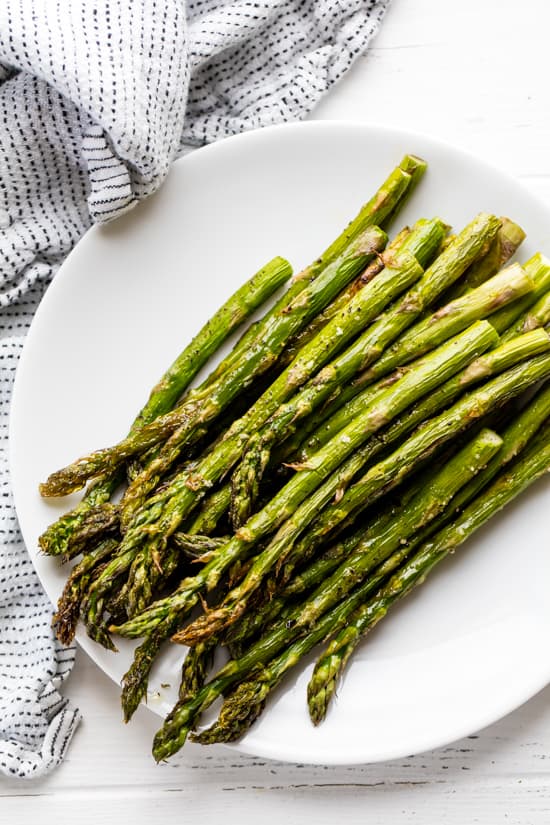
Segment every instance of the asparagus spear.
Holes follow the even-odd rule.
[[[114,491],[123,478],[122,471],[115,474],[100,476],[90,484],[83,499],[70,511],[64,514],[49,526],[40,536],[38,541],[41,551],[47,554],[60,556],[70,553],[70,544],[75,532],[79,530],[86,515],[90,510],[108,503]]]
[[[492,481],[496,474],[517,457],[535,437],[550,418],[550,385],[547,380],[537,391],[523,410],[515,416],[502,433],[503,447],[499,452],[480,473],[459,491],[452,504],[452,510],[456,511],[470,504],[481,491]],[[442,526],[446,513],[437,526]]]
[[[295,566],[287,559],[281,576],[282,582],[288,582],[282,589],[278,588],[279,576],[267,581],[265,591],[276,594],[260,609],[244,615],[235,627],[230,628],[226,638],[237,649],[260,629],[280,614],[286,618],[289,608],[284,609],[291,597],[308,590],[324,581],[342,561],[350,556],[367,532],[367,526],[361,525],[350,536],[336,543],[317,560],[291,578]],[[474,498],[502,467],[516,457],[550,415],[550,386],[542,388],[530,402],[528,408],[516,417],[502,434],[503,446],[485,468],[460,490],[453,499],[452,509],[462,507]],[[450,380],[460,383],[460,375],[476,374],[479,380],[493,373],[488,371],[482,362],[489,357],[494,365],[499,360],[504,370],[515,362],[506,363],[505,359],[494,359],[500,349],[504,353],[512,349],[509,343],[476,360],[467,370]],[[367,523],[369,536],[380,535],[396,512],[395,505],[392,503]],[[400,506],[407,504],[418,488],[418,480],[413,479],[406,491],[399,493]],[[306,533],[304,545],[296,548],[295,564],[302,563],[307,556],[308,546]],[[409,550],[421,542],[425,532],[421,532],[407,545]],[[540,330],[516,338],[516,343],[531,336],[541,337]],[[523,352],[523,358],[537,354],[536,348],[526,348]],[[432,523],[438,528],[448,516],[446,512]],[[430,417],[430,410],[426,407],[422,422]],[[550,349],[550,338],[546,338],[544,350]],[[419,404],[424,406],[434,395]]]
[[[492,316],[491,322],[499,334],[508,332],[527,310],[541,298],[550,288],[550,260],[544,255],[536,252],[523,266],[524,270],[530,275],[534,283],[534,290],[518,301],[503,308]]]
[[[170,637],[178,628],[180,621],[179,613],[175,610],[156,626],[137,649],[132,664],[123,679],[121,702],[125,721],[129,721],[145,694],[147,689],[149,671],[164,640]],[[205,651],[210,651],[210,641],[190,650],[182,667],[181,699],[185,692],[191,695],[193,680],[197,683],[202,679],[203,672],[202,667],[206,657]],[[332,564],[336,565],[340,556],[352,549],[351,539],[346,542],[340,542],[332,552],[327,552],[326,564],[316,571],[309,577],[304,573],[303,585],[304,589],[313,584],[316,576],[320,578],[331,569]],[[288,588],[288,595],[300,592],[300,576],[292,586]],[[248,627],[248,635],[254,632],[254,628]],[[196,659],[190,655],[197,649]],[[235,641],[238,645],[241,639],[240,635]]]
[[[358,363],[365,364],[364,338],[369,339],[370,334],[368,330],[349,350],[329,365],[285,405],[280,408],[250,440],[233,480],[232,517],[234,527],[238,528],[250,514],[259,491],[259,484],[270,459],[271,450],[274,444],[283,440],[299,426],[302,419],[308,416],[325,401],[335,394],[352,376],[350,363],[356,373]],[[534,288],[533,280],[516,264],[503,271],[467,295],[445,306],[429,318],[416,324],[379,358],[370,369],[363,373],[360,380],[368,384],[399,366],[409,362],[468,326],[473,321],[488,315],[499,307],[518,298]],[[415,291],[420,291],[420,282]]]
[[[73,640],[79,614],[81,598],[91,578],[97,571],[98,566],[111,556],[119,543],[114,539],[110,538],[102,542],[78,564],[73,568],[65,584],[63,592],[58,601],[56,612],[51,623],[56,627],[56,635],[62,644],[69,645]]]
[[[280,362],[283,366],[287,366],[294,358],[300,349],[308,343],[321,329],[329,321],[341,310],[356,293],[370,282],[384,267],[387,261],[391,262],[394,253],[398,251],[412,230],[407,225],[392,240],[381,254],[369,264],[363,272],[335,298],[333,302],[330,304],[299,333],[289,343],[285,350],[281,355]],[[426,221],[422,220],[415,224],[416,228]],[[414,250],[409,249],[410,253],[414,255]]]
[[[400,164],[389,176],[372,198],[363,206],[358,214],[345,229],[322,254],[319,258],[303,271],[303,277],[307,279],[318,276],[325,266],[338,258],[361,233],[369,226],[376,225],[385,227],[391,220],[404,203],[406,196],[410,195],[427,168],[425,161],[413,155],[405,155]]]
[[[512,257],[527,236],[521,227],[507,217],[500,217],[501,225],[486,255],[477,260],[465,273],[463,278],[452,289],[446,296],[447,303],[465,294],[468,290],[479,286],[498,272]]]
[[[276,306],[276,311],[268,314],[272,327],[274,321],[281,313],[288,312],[288,308],[301,292],[309,288],[311,281],[321,275],[326,276],[326,270],[333,268],[338,259],[350,257],[350,245],[366,231],[377,223],[381,224],[397,211],[406,194],[414,187],[426,169],[425,161],[410,155],[406,155],[399,166],[391,174],[375,194],[346,229],[317,260],[302,272],[288,292],[286,303],[282,299]],[[242,358],[246,358],[250,349],[255,349],[251,344],[258,345],[258,338],[262,340],[272,332],[269,324],[264,324],[258,332],[258,337],[252,341],[250,337],[246,337],[245,345],[241,347]],[[43,486],[43,494],[47,494],[47,487]],[[212,387],[212,381],[207,381],[208,385]],[[229,366],[237,366],[233,362]],[[322,304],[317,310],[322,309]]]
[[[233,294],[201,329],[179,356],[175,360],[152,390],[147,402],[138,415],[131,429],[136,430],[171,409],[202,367],[236,328],[260,306],[266,302],[288,279],[292,272],[290,264],[284,258],[276,257],[249,279]]]
[[[388,525],[382,525],[382,529],[368,531],[355,550],[309,598],[305,604],[293,614],[294,626],[307,628],[355,587],[372,571],[386,560],[397,550],[441,513],[458,490],[493,457],[502,445],[502,439],[490,430],[482,430],[481,434],[468,444],[447,462],[433,480],[421,486],[416,494]],[[458,479],[459,487],[454,486]]]
[[[209,683],[205,684],[194,696],[178,702],[166,718],[160,731],[156,734],[153,745],[153,756],[158,761],[165,759],[177,752],[184,744],[189,733],[194,727],[201,713],[232,686],[272,659],[288,642],[289,631],[283,627],[262,638],[238,659],[229,661]],[[313,634],[319,633],[314,643],[322,640],[330,631],[334,632],[344,623],[348,615],[364,601],[365,595],[360,587],[359,590],[323,618],[318,627],[307,636],[294,644],[299,645],[301,641],[307,647],[304,653],[311,649],[308,645],[314,637]]]
[[[217,722],[209,729],[191,738],[204,744],[223,741],[233,741],[244,733],[261,712],[269,693],[279,682],[285,673],[322,638],[332,634],[343,622],[338,617],[346,609],[347,601],[340,603],[315,624],[312,632],[296,642],[266,666],[251,674],[225,701]],[[328,703],[335,691],[337,680],[351,654],[361,638],[361,622],[371,613],[362,604],[355,611],[318,661],[308,688],[308,701],[312,720],[317,725],[324,717]],[[540,428],[542,420],[550,414],[550,387],[540,393],[537,398],[519,418],[510,425],[504,436],[504,445],[491,460],[489,465],[458,491],[449,509],[454,509],[472,500],[502,466],[508,463],[525,444],[529,437],[524,434],[528,431],[531,435]],[[420,532],[408,545],[397,551],[355,592],[363,600],[399,566],[413,548],[422,542],[422,537],[429,529]],[[452,530],[459,542],[464,539],[470,525],[470,519],[459,517],[457,530],[456,522],[447,529],[447,534]],[[538,449],[547,443],[550,432],[548,424],[530,454],[538,456]],[[550,453],[547,446],[546,463],[542,465],[550,471]],[[439,526],[445,519],[446,514],[432,522],[432,526]],[[494,513],[485,507],[483,521]],[[438,541],[441,531],[426,546],[432,546]],[[393,581],[401,579],[401,570],[395,574]],[[391,583],[382,591],[391,591]],[[477,506],[474,499],[472,514]],[[355,562],[350,558],[349,567]],[[509,475],[515,477],[512,469]],[[446,552],[453,549],[447,546]],[[467,525],[463,531],[461,525]]]
[[[173,534],[172,539],[173,544],[186,555],[195,561],[204,561],[215,555],[216,551],[227,542],[228,537],[212,537],[179,531]]]
[[[201,689],[205,682],[213,660],[214,652],[216,645],[216,641],[209,640],[208,642],[198,645],[194,648],[189,650],[182,664],[181,678],[179,690],[179,701],[185,701],[193,696]]]
[[[228,510],[231,498],[231,484],[227,482],[205,498],[202,503],[200,511],[196,515],[189,528],[189,532],[205,535],[210,535],[214,532],[219,521]]]
[[[293,622],[290,627],[285,624],[270,633],[251,648],[241,659],[232,661],[221,670],[212,682],[206,685],[188,701],[178,703],[155,738],[153,751],[156,759],[165,758],[175,752],[183,745],[188,731],[195,722],[199,713],[207,707],[234,682],[249,674],[254,667],[266,664],[277,652],[298,634]],[[424,493],[424,508],[427,514],[431,513],[433,507],[437,507],[440,493],[448,501],[456,491],[480,469],[501,445],[500,439],[493,432],[485,431],[461,453],[460,461],[455,460],[450,467],[436,474],[430,494]],[[355,593],[339,610],[338,618],[330,614],[331,622],[323,622],[298,644],[300,656],[308,651],[330,631],[340,624],[358,602]],[[275,662],[277,677],[275,684],[287,669],[298,660],[296,647],[292,646]],[[251,713],[246,714],[246,719],[252,722],[257,714],[253,711],[264,703],[267,694],[261,692],[261,699],[257,694],[249,695]],[[272,678],[264,683],[270,689],[274,686]],[[281,671],[277,666],[283,658],[285,665]],[[242,719],[242,709],[237,715],[241,723]],[[361,599],[367,594],[361,591]],[[201,735],[200,741],[206,741]],[[322,635],[318,627],[322,627]]]
[[[121,701],[124,721],[129,721],[146,693],[148,676],[155,659],[165,641],[173,630],[174,624],[167,627],[167,623],[160,623],[144,640],[138,647],[134,653],[134,657],[130,667],[123,677]]]
[[[199,618],[182,632],[181,639],[192,645],[202,638],[220,630],[240,616],[248,605],[251,594],[259,587],[267,574],[290,550],[292,544],[314,516],[364,464],[365,456],[358,449],[369,437],[414,401],[440,384],[481,351],[494,344],[495,334],[488,322],[479,322],[430,354],[390,387],[383,388],[375,399],[336,437],[318,452],[274,497],[263,509],[250,518],[213,562],[206,579],[209,590],[216,585],[229,559],[234,560],[250,554],[251,549],[274,528],[281,527],[266,549],[256,557],[249,573],[239,587],[230,592],[220,607]],[[349,466],[345,466],[338,472],[334,472],[350,456]],[[189,583],[194,591],[197,583]]]
[[[550,321],[550,288],[535,304],[530,307],[524,315],[520,316],[515,325],[507,330],[502,337],[503,340],[508,340],[519,334],[532,330],[546,326]]]
[[[301,571],[283,588],[270,597],[271,591],[266,586],[267,600],[260,607],[253,611],[244,614],[239,622],[231,626],[225,637],[225,642],[230,646],[232,657],[236,658],[234,651],[239,651],[239,655],[244,651],[243,644],[256,635],[274,619],[280,616],[285,617],[290,608],[289,603],[297,596],[310,590],[326,578],[354,549],[361,539],[365,531],[365,527],[361,526],[346,538],[333,544],[312,563]]]
[[[300,419],[309,414],[355,373],[365,361],[361,338],[318,373],[295,395],[287,403],[282,403],[260,430],[252,436],[241,464],[241,470],[234,478],[231,514],[234,528],[241,526],[250,515],[252,499],[257,497],[258,487],[262,474],[261,467],[266,465],[269,458],[270,447],[278,438],[284,438],[289,428],[297,426]],[[422,271],[416,257],[422,262],[430,259],[432,250],[439,248],[445,229],[441,221],[421,221],[407,238],[402,249],[393,254],[391,260],[386,259],[386,266],[377,277],[347,302],[339,313],[326,324],[320,337],[325,353],[339,349],[379,314],[385,305],[420,278]],[[305,348],[305,357],[309,358],[310,347]],[[255,487],[255,495],[251,495],[250,486]],[[412,247],[417,256],[408,253]]]
[[[85,553],[90,548],[94,548],[99,540],[118,532],[119,524],[119,506],[108,501],[102,504],[98,504],[81,513],[82,517],[77,528],[67,537],[65,553],[63,557],[65,561],[73,558],[81,553]]]
[[[499,475],[488,489],[477,498],[449,524],[422,545],[417,551],[369,601],[362,605],[352,614],[346,627],[340,630],[318,661],[308,687],[308,704],[312,720],[316,725],[324,718],[329,702],[335,691],[337,682],[348,660],[362,638],[387,612],[396,601],[405,596],[416,586],[424,581],[431,569],[456,549],[492,516],[546,472],[550,471],[550,428],[547,424],[541,435],[525,453],[504,472]]]
[[[372,543],[366,540],[362,541],[352,555],[341,564],[308,601],[299,616],[292,618],[297,626],[306,627],[310,625],[350,589],[361,581],[365,574],[390,555],[402,541],[438,514],[448,500],[435,483],[436,501],[434,503],[430,497],[432,492],[430,487],[426,490],[422,489],[418,496],[411,501],[407,508],[407,519],[405,523],[398,522],[380,535],[373,537]],[[201,617],[183,631],[179,631],[175,638],[184,642],[193,642],[197,637],[196,628],[205,625],[212,628],[212,615],[209,611],[205,620]],[[245,583],[235,590],[229,605],[234,609],[240,609],[248,591]],[[449,463],[450,471],[457,476],[456,461],[452,459]],[[257,561],[249,575],[253,575],[254,567],[259,568]],[[278,549],[281,555],[280,542]],[[447,484],[447,474],[444,478]],[[203,638],[199,633],[198,638]]]
[[[396,483],[407,474],[419,459],[432,453],[439,445],[443,444],[474,421],[482,417],[494,405],[502,404],[520,394],[523,390],[545,377],[550,371],[550,356],[539,356],[511,369],[489,382],[480,389],[471,393],[436,418],[412,437],[387,459],[372,468],[359,487],[358,501],[367,501],[392,482]],[[168,615],[179,615],[183,619],[198,601],[197,592],[207,585],[211,574],[213,587],[221,574],[219,567],[224,558],[218,558],[191,579],[185,579],[172,595],[154,604],[139,616],[112,630],[126,636],[134,637],[147,633]],[[356,454],[349,459],[349,474],[351,478],[369,457],[367,450],[367,456]],[[337,475],[330,489],[330,495],[334,495],[334,488],[341,484],[342,475]],[[282,533],[282,542],[288,551],[288,533]],[[231,549],[239,539],[233,539],[227,546]],[[349,515],[346,510],[335,523]],[[333,528],[331,509],[329,527]],[[304,476],[300,472],[293,482]],[[352,510],[359,504],[353,500]],[[329,531],[319,530],[320,536]],[[486,322],[479,322],[487,326]]]

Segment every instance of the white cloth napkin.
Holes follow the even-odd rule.
[[[38,581],[20,536],[10,491],[6,457],[8,413],[14,370],[34,312],[58,266],[92,222],[112,220],[159,187],[173,159],[188,148],[248,129],[303,117],[364,49],[375,32],[389,0],[192,0],[75,0],[63,4],[44,0],[4,0],[0,8],[0,329],[0,485],[0,771],[11,776],[39,777],[60,763],[81,715],[57,691],[73,666],[74,648],[65,649],[55,640],[51,627],[52,608]]]

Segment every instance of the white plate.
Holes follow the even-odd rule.
[[[24,537],[44,586],[54,602],[61,591],[65,573],[54,560],[36,554],[37,536],[76,500],[42,501],[37,485],[52,471],[87,451],[119,440],[164,368],[213,311],[251,272],[277,253],[290,258],[297,271],[330,242],[406,151],[418,154],[429,160],[429,172],[398,221],[400,225],[436,213],[459,228],[481,209],[512,216],[529,231],[521,259],[540,249],[550,252],[550,213],[517,183],[462,152],[419,135],[362,125],[316,122],[254,131],[200,150],[175,164],[162,191],[115,224],[91,229],[64,264],[42,302],[31,327],[17,373],[11,416],[11,469],[17,509]],[[314,730],[306,713],[305,691],[312,660],[292,673],[238,748],[264,757],[329,764],[348,764],[400,757],[447,743],[487,725],[527,700],[550,681],[550,658],[547,653],[550,618],[547,509],[550,503],[548,482],[541,482],[437,570],[425,585],[388,616],[354,658],[325,724]],[[172,645],[151,680],[150,708],[163,715],[174,702],[182,649]],[[78,641],[105,672],[118,682],[129,665],[133,644],[122,644],[118,655],[108,653],[79,633]]]

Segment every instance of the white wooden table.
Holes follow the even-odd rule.
[[[547,825],[550,821],[550,687],[498,724],[449,747],[401,760],[372,766],[328,768],[274,763],[217,747],[190,746],[168,765],[155,766],[149,754],[152,736],[158,725],[157,717],[142,707],[126,729],[120,721],[118,690],[81,651],[67,692],[85,715],[63,767],[39,783],[0,780],[0,823],[98,823],[219,822],[305,823],[424,823]],[[550,9],[547,0],[414,0],[394,0],[375,45],[314,113],[318,119],[348,119],[394,125],[428,133],[461,146],[518,176],[535,193],[550,203],[550,94],[548,80],[548,36]]]

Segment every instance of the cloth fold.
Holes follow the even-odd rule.
[[[0,531],[0,773],[29,778],[45,774],[61,761],[81,715],[60,696],[59,687],[69,673],[74,659],[74,648],[64,649],[56,641],[51,628],[52,607],[37,578],[21,538],[11,496],[6,455],[9,401],[17,361],[36,307],[62,261],[92,223],[112,220],[155,191],[164,179],[173,160],[188,149],[249,129],[304,117],[362,53],[375,32],[390,0],[190,0],[73,0],[69,3],[54,3],[49,0],[5,0],[0,9],[0,407]]]

